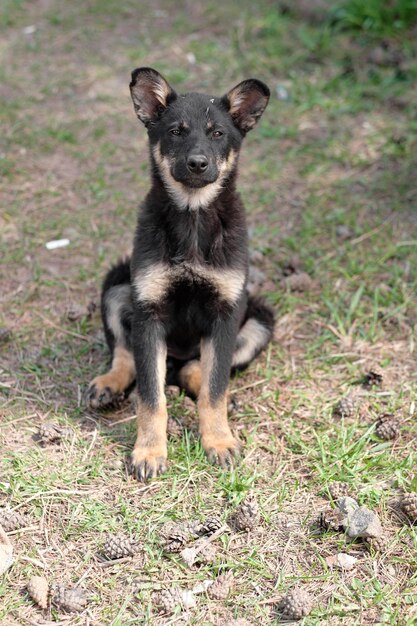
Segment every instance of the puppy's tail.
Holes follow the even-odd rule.
[[[274,326],[274,315],[272,309],[260,298],[249,297],[247,307],[245,319],[238,334],[235,351],[233,356],[232,367],[235,370],[241,370],[247,367],[252,360],[266,347],[272,338]]]
[[[130,350],[131,321],[132,317],[132,307],[130,278],[130,258],[125,258],[121,260],[108,271],[103,283],[101,298],[101,312],[106,339],[112,355],[116,346],[122,346]]]

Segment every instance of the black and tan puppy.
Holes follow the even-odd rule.
[[[88,403],[95,408],[105,408],[120,399],[136,379],[138,395],[138,433],[132,456],[133,473],[140,480],[151,478],[165,470],[167,457],[167,411],[164,390],[168,365],[177,372],[177,380],[189,392],[198,397],[199,425],[202,443],[209,458],[227,468],[239,448],[227,422],[227,388],[231,370],[245,367],[268,343],[272,335],[273,315],[269,308],[259,300],[248,298],[246,287],[248,267],[247,234],[244,209],[236,188],[238,153],[245,134],[254,127],[267,106],[269,91],[266,85],[255,79],[243,81],[221,98],[197,93],[178,95],[159,73],[147,67],[133,71],[130,88],[136,114],[148,129],[152,175],[152,185],[139,214],[132,258],[120,263],[110,271],[105,280],[102,293],[102,316],[107,340],[112,356],[111,371],[92,380],[87,393]]]

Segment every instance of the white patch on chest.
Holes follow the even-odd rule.
[[[142,302],[156,303],[162,300],[172,285],[177,281],[189,281],[198,286],[199,283],[212,285],[220,295],[221,299],[231,304],[235,303],[241,294],[245,283],[245,273],[241,270],[225,268],[221,269],[195,264],[183,263],[175,266],[171,266],[161,262],[139,271],[134,275],[133,286],[137,299]]]

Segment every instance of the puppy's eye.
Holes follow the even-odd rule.
[[[217,130],[213,132],[212,135],[213,138],[218,138],[222,136],[224,134],[221,131]]]
[[[171,129],[170,132],[173,135],[179,136],[181,133],[182,132],[178,129],[174,128],[175,129]]]

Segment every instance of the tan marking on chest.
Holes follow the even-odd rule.
[[[233,304],[242,293],[245,281],[245,274],[242,270],[228,269],[219,269],[199,264],[182,263],[176,266],[170,266],[162,262],[151,266],[136,273],[133,282],[134,290],[138,301],[156,303],[162,300],[175,281],[186,280],[197,284],[200,280],[213,286],[219,294],[221,299]]]

